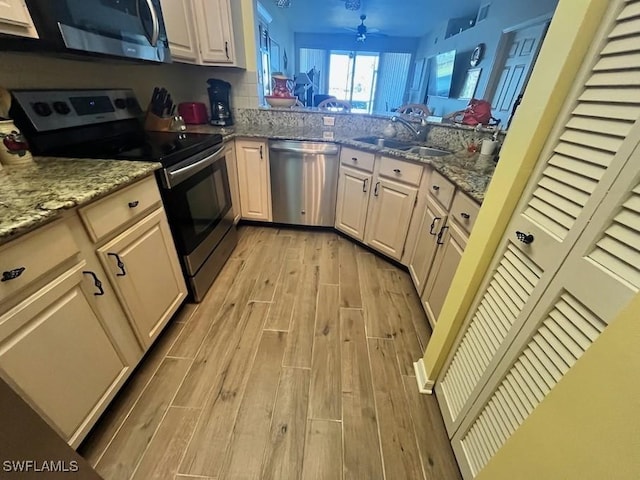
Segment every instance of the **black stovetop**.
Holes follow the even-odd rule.
[[[42,153],[51,156],[86,158],[160,162],[165,168],[180,162],[207,149],[223,143],[222,136],[218,134],[205,134],[182,132],[136,132],[91,142],[62,146]]]

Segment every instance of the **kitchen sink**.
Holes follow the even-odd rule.
[[[437,157],[449,155],[451,154],[451,152],[435,148],[423,146],[415,146],[408,149],[408,153],[413,153],[425,156],[430,156]]]
[[[355,138],[354,140],[379,146],[404,151],[424,156],[431,156],[436,157],[450,155],[452,152],[436,148],[417,145],[413,142],[402,141],[390,139],[385,139],[373,136]]]
[[[405,142],[396,140],[388,139],[383,139],[378,137],[372,136],[367,137],[354,138],[354,140],[384,147],[389,148],[406,151],[409,150],[416,145],[413,143]]]

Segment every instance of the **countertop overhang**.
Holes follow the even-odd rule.
[[[33,165],[4,167],[0,174],[0,245],[61,216],[63,211],[84,205],[149,175],[162,166],[158,163],[152,162],[46,157],[36,157]],[[343,135],[334,132],[334,138],[326,138],[326,130],[318,129],[256,126],[244,125],[227,128],[204,126],[189,126],[189,131],[199,133],[221,133],[225,141],[237,138],[264,138],[268,139],[331,142],[360,150],[397,158],[430,166],[453,182],[457,187],[478,202],[482,202],[494,168],[477,168],[478,154],[464,150],[440,157],[429,157],[354,140],[368,133]]]
[[[277,140],[291,140],[329,142],[361,150],[423,164],[430,166],[453,182],[457,187],[479,203],[483,202],[485,193],[496,165],[486,168],[477,168],[479,153],[466,150],[455,152],[450,155],[439,157],[424,156],[395,149],[383,147],[355,140],[357,138],[369,135],[368,133],[343,135],[335,132],[333,138],[325,138],[325,130],[302,128],[247,126],[238,126],[221,128],[204,125],[199,126],[190,125],[188,131],[199,133],[221,133],[225,142],[237,138],[263,138]]]
[[[149,175],[161,167],[161,163],[149,162],[111,160],[77,159],[49,157],[35,157],[33,165],[5,166],[0,173],[0,244],[5,243],[61,216],[62,211],[84,205]]]

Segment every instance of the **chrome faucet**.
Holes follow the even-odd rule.
[[[426,133],[426,126],[428,125],[425,119],[423,118],[420,119],[420,127],[416,128],[413,123],[406,120],[398,116],[394,116],[390,118],[392,122],[399,122],[409,130],[414,136],[416,140],[421,141],[425,139]]]

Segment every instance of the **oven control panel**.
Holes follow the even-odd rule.
[[[13,101],[12,112],[20,116],[25,116],[35,131],[41,132],[135,118],[139,117],[143,113],[133,91],[128,89],[111,89],[107,90],[12,90]],[[18,112],[13,111],[18,108]]]

